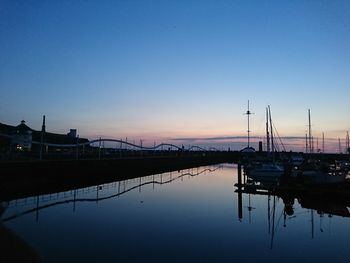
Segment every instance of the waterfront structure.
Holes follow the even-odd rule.
[[[67,136],[74,138],[78,137],[77,136],[77,130],[75,129],[70,129],[69,133],[67,133]]]
[[[16,150],[23,151],[31,151],[32,147],[32,129],[30,128],[26,125],[24,120],[21,121],[21,122],[16,128],[12,138],[11,143],[12,147],[15,147]]]
[[[1,151],[32,151],[39,146],[46,143],[55,144],[76,144],[78,139],[76,133],[77,133],[76,129],[71,129],[68,134],[61,134],[46,132],[45,118],[44,116],[43,121],[42,129],[39,131],[33,129],[26,125],[25,121],[23,119],[19,125],[15,126],[0,123],[0,147]],[[85,143],[90,140],[83,138],[79,138],[79,143]],[[53,145],[49,150],[57,150]],[[45,151],[48,151],[47,146]]]

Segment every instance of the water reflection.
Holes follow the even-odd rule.
[[[252,178],[243,173],[243,183],[238,180],[235,191],[238,196],[238,218],[241,223],[243,219],[243,211],[245,207],[248,213],[248,223],[252,223],[252,215],[255,208],[252,203],[253,197],[257,197],[261,201],[265,199],[267,210],[268,233],[270,237],[270,249],[273,249],[275,233],[280,226],[287,227],[289,223],[301,216],[309,215],[309,218],[304,224],[309,224],[311,239],[315,238],[315,222],[319,217],[319,225],[318,229],[320,233],[324,233],[324,218],[327,217],[331,220],[333,216],[348,218],[350,215],[348,208],[350,205],[350,195],[346,192],[340,191],[339,185],[321,185],[317,186],[313,185],[288,185],[288,183],[283,181],[283,177],[268,177]],[[248,198],[247,205],[243,205],[243,198],[244,195]],[[243,169],[237,173],[240,178]],[[279,203],[283,204],[278,211]],[[301,209],[296,208],[298,204]]]
[[[212,262],[231,261],[254,262],[260,261],[279,262],[312,261],[323,262],[333,260],[346,263],[350,255],[346,241],[350,234],[350,225],[347,208],[350,203],[346,197],[325,196],[308,191],[282,191],[277,182],[254,181],[242,173],[239,178],[240,171],[236,165],[223,164],[217,166],[201,167],[121,181],[63,192],[24,198],[2,203],[1,226],[9,230],[32,247],[44,262],[116,262]]]
[[[183,170],[175,172],[163,173],[145,177],[141,177],[136,179],[120,181],[107,184],[72,190],[64,192],[21,199],[8,202],[2,202],[1,206],[1,216],[5,210],[13,210],[12,215],[2,216],[2,222],[6,222],[24,215],[32,213],[36,213],[36,222],[39,218],[39,211],[47,208],[69,203],[73,203],[73,211],[75,211],[77,202],[97,202],[118,197],[134,190],[141,192],[143,186],[152,185],[153,190],[156,185],[163,185],[168,184],[179,179],[183,179],[184,176],[194,177],[209,172],[214,172],[224,166],[220,165],[212,168],[199,168],[187,170]],[[79,196],[89,195],[92,193],[96,193],[96,197],[89,197],[83,198]],[[118,189],[115,194],[108,194],[112,188]],[[101,196],[101,192],[105,194]]]

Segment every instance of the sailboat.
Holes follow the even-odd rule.
[[[249,176],[256,179],[259,178],[263,179],[270,178],[274,178],[282,176],[284,173],[284,167],[276,163],[275,156],[275,150],[273,130],[272,120],[270,106],[266,107],[266,131],[267,145],[268,159],[264,161],[259,162],[253,165],[249,171]]]
[[[337,166],[326,163],[319,160],[310,158],[304,162],[300,167],[301,175],[303,179],[305,184],[324,184],[341,183],[346,180],[347,172],[341,169],[337,169]],[[313,146],[311,128],[311,124],[310,109],[308,110],[309,130],[309,147],[308,149],[309,153],[313,153]]]

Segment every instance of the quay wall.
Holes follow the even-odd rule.
[[[176,156],[151,157],[147,157],[92,160],[53,160],[22,162],[12,162],[0,163],[0,200],[6,200],[43,194],[47,194],[90,186],[140,177],[167,172],[209,165],[234,161],[235,156],[226,154],[218,154],[214,155]]]

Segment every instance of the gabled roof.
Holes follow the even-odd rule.
[[[16,133],[21,133],[21,134],[25,133],[29,131],[33,131],[30,127],[26,125],[24,120],[22,120],[21,123],[22,124],[20,124],[15,127],[16,129]]]

